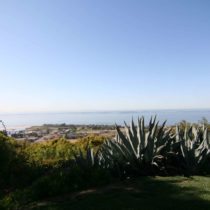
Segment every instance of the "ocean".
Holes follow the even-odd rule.
[[[130,111],[117,111],[95,112],[73,112],[51,113],[27,113],[5,114],[0,114],[0,118],[5,124],[8,129],[16,129],[18,130],[35,125],[52,124],[59,124],[63,123],[70,124],[113,124],[118,123],[116,124],[122,125],[125,120],[128,124],[132,118],[136,121],[138,117],[144,116],[147,124],[151,116],[157,115],[157,119],[161,122],[167,120],[167,125],[172,125],[177,123],[183,120],[185,120],[192,123],[196,123],[200,121],[204,116],[210,122],[210,109],[200,109],[198,110],[152,110]]]

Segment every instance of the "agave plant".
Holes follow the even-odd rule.
[[[85,153],[84,154],[81,150],[78,155],[75,156],[75,162],[74,167],[71,168],[73,172],[76,171],[77,175],[82,179],[80,180],[85,180],[85,182],[84,184],[86,187],[99,185],[107,183],[109,183],[111,179],[110,173],[111,172],[102,166],[104,165],[101,165],[101,157],[99,153],[99,152],[94,153],[93,149],[88,146]]]
[[[101,162],[101,156],[98,150],[95,154],[93,150],[93,149],[88,146],[87,147],[85,153],[80,150],[78,154],[74,154],[74,156],[75,162],[77,166],[84,170],[99,166]]]
[[[183,161],[184,165],[184,171],[185,175],[190,175],[197,174],[202,172],[205,173],[206,168],[204,168],[204,164],[205,165],[210,168],[210,163],[206,164],[209,159],[210,161],[210,142],[208,136],[208,131],[206,127],[205,126],[199,127],[192,126],[188,128],[187,125],[184,129],[180,129],[177,125],[176,132],[176,142],[179,146],[178,154],[179,154]]]
[[[172,141],[173,137],[170,129],[166,129],[165,122],[160,126],[158,126],[159,122],[157,121],[155,116],[154,119],[151,117],[148,127],[145,126],[144,116],[138,119],[138,123],[137,128],[132,120],[130,127],[125,123],[125,133],[122,132],[120,128],[116,124],[116,128],[117,134],[116,139],[110,141],[106,141],[101,148],[101,152],[102,156],[101,160],[105,166],[109,168],[119,166],[124,169],[129,168],[135,168],[135,171],[142,173],[151,173],[151,169],[155,167],[160,170],[164,170],[164,166],[163,162],[164,160],[164,156],[170,149],[170,145]]]
[[[75,157],[75,161],[77,165],[81,168],[89,168],[93,166],[94,165],[94,161],[95,157],[94,156],[93,151],[92,149],[88,147],[86,151],[86,154],[85,154],[80,150],[79,149],[79,153],[74,155]]]
[[[125,130],[122,131],[120,127],[116,125],[116,130],[117,134],[115,139],[105,141],[100,149],[95,155],[92,149],[88,147],[85,154],[81,151],[75,157],[76,164],[82,169],[86,170],[94,168],[107,169],[119,176],[127,177],[131,175],[140,175],[163,174],[171,175],[172,174],[179,174],[190,175],[208,172],[210,172],[210,165],[208,161],[210,162],[210,141],[209,143],[207,128],[203,127],[196,127],[192,126],[188,128],[186,126],[184,129],[177,126],[175,134],[172,132],[172,128],[167,129],[164,122],[160,127],[158,121],[156,121],[156,117],[150,119],[149,125],[145,126],[144,117],[138,119],[137,127],[132,119],[130,127],[125,122]]]

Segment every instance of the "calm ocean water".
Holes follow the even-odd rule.
[[[167,119],[167,125],[171,125],[180,122],[181,120],[185,120],[191,122],[197,122],[204,117],[210,122],[210,109],[202,110],[154,110],[138,111],[104,112],[77,112],[55,113],[40,113],[4,114],[0,114],[0,120],[3,120],[8,129],[19,129],[29,127],[33,125],[52,124],[58,124],[62,123],[71,124],[115,124],[113,123],[121,124],[125,121],[130,122],[132,118],[137,121],[138,116],[144,116],[147,123],[151,116],[157,115],[158,121],[162,122]]]

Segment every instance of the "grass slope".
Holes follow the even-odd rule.
[[[141,177],[137,179],[124,181],[98,189],[92,189],[72,194],[49,199],[41,202],[32,203],[23,209],[44,210],[66,210],[64,209],[81,210],[152,210],[206,210],[210,209],[210,177],[202,177],[196,176],[191,178],[177,177]]]

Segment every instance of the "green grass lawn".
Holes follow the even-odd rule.
[[[210,210],[210,177],[205,177],[195,176],[191,178],[179,177],[143,177],[133,180],[129,180],[121,182],[101,188],[92,189],[58,197],[39,202],[33,203],[24,208],[28,210],[61,210],[65,209],[80,210],[156,210]]]

